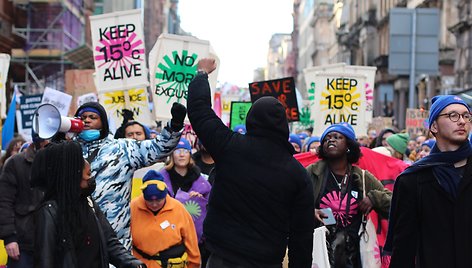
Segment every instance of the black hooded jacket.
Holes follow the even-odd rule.
[[[198,74],[189,85],[188,103],[188,115],[193,128],[207,150],[215,161],[216,176],[210,197],[208,210],[204,225],[204,233],[207,245],[211,252],[223,258],[246,267],[257,267],[281,264],[288,244],[289,250],[289,266],[298,268],[311,267],[314,219],[313,194],[311,182],[305,169],[292,155],[294,149],[288,141],[289,131],[284,106],[273,97],[264,97],[256,101],[248,113],[246,127],[248,132],[244,135],[232,131],[222,123],[211,108],[210,88],[205,74]]]

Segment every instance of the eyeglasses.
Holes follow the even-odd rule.
[[[173,153],[177,155],[184,154],[186,155],[190,153],[191,152],[185,149],[182,148],[178,149],[174,150],[174,151]]]
[[[460,114],[456,112],[451,112],[449,113],[440,114],[437,116],[448,116],[451,121],[454,122],[458,122],[461,117],[465,120],[465,121],[470,122],[472,121],[472,114],[467,112],[462,114]]]

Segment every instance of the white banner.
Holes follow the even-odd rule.
[[[324,130],[329,126],[336,123],[346,122],[352,125],[357,135],[365,134],[367,130],[367,123],[365,119],[366,109],[366,100],[364,87],[366,79],[365,75],[342,73],[335,73],[313,72],[306,69],[304,71],[307,88],[314,89],[314,102],[311,108],[311,117],[314,121],[314,135],[321,135]]]
[[[170,111],[173,103],[178,102],[186,105],[187,99],[188,86],[190,82],[194,77],[197,71],[197,63],[202,58],[209,57],[217,59],[217,66],[219,66],[218,58],[212,49],[208,41],[200,40],[194,37],[168,34],[162,34],[158,39],[155,44],[149,55],[149,62],[152,96],[153,94],[154,110],[157,119],[161,120],[170,119],[171,115]],[[217,68],[209,77],[210,86],[213,91],[216,86],[216,81],[218,70]]]
[[[344,73],[365,75],[366,79],[363,88],[365,90],[366,102],[366,110],[365,119],[367,123],[372,123],[373,111],[374,92],[375,84],[375,76],[377,68],[378,67],[366,66],[348,65],[344,63],[338,63],[334,64],[319,66],[311,67],[306,69],[305,68],[306,72],[319,72],[340,73]]]
[[[67,116],[68,114],[72,99],[72,96],[68,94],[59,91],[48,87],[46,87],[43,96],[41,104],[49,103],[50,104],[54,105],[59,111],[62,116]]]
[[[155,123],[151,114],[148,103],[148,99],[147,95],[146,88],[136,88],[138,89],[133,89],[109,92],[106,92],[99,95],[100,104],[102,104],[107,112],[110,119],[114,121],[117,128],[120,126],[123,120],[123,109],[127,109],[133,112],[134,121],[135,120],[149,127],[151,126],[155,126]]]
[[[6,111],[8,104],[6,100],[6,84],[8,73],[10,62],[10,54],[0,53],[0,115],[1,119],[6,118]]]
[[[146,64],[144,36],[140,9],[90,16],[93,52],[96,75],[97,89],[99,93],[109,91],[141,87],[145,87],[149,85]]]

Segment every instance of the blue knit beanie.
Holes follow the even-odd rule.
[[[327,134],[331,132],[337,132],[343,134],[347,139],[351,140],[356,141],[356,136],[354,130],[351,125],[345,122],[342,123],[334,124],[328,127],[323,133],[320,140],[321,140],[322,143],[324,139]]]
[[[308,151],[310,147],[311,144],[315,142],[320,142],[320,137],[318,136],[314,136],[310,137],[307,141],[305,147],[306,145],[306,151]]]
[[[290,134],[289,137],[289,141],[290,143],[294,143],[298,144],[300,149],[302,148],[302,143],[300,139],[297,134]]]
[[[460,97],[453,95],[440,95],[432,98],[431,102],[432,104],[430,110],[429,121],[428,119],[429,128],[431,128],[432,123],[435,121],[443,109],[452,104],[461,104],[465,106],[468,110],[470,113],[470,108]]]
[[[154,170],[149,170],[144,176],[142,180],[143,182],[143,186],[142,184],[141,189],[143,193],[144,199],[149,201],[154,200],[159,200],[165,198],[168,192],[166,184],[165,184],[163,176],[158,172]]]
[[[191,152],[192,148],[189,141],[187,139],[183,138],[182,137],[175,148],[176,149],[185,149]]]
[[[242,134],[246,134],[246,129],[245,125],[241,125],[243,124],[239,125],[236,125],[233,129],[234,132],[237,132]]]
[[[309,136],[304,132],[302,132],[298,134],[298,138],[299,137],[301,141],[303,141]]]
[[[431,149],[435,144],[435,140],[433,139],[429,139],[425,141],[424,141],[421,146],[427,145],[425,146],[427,146]]]

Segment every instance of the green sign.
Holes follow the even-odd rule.
[[[230,129],[232,130],[235,126],[240,125],[245,125],[246,121],[246,117],[249,110],[252,104],[251,102],[231,102],[230,121]]]
[[[187,50],[183,50],[181,54],[176,51],[172,51],[172,59],[166,54],[163,59],[165,63],[158,63],[158,70],[155,74],[155,78],[161,80],[155,86],[154,92],[158,97],[167,96],[167,104],[172,103],[171,100],[181,103],[183,99],[187,100],[188,85],[195,76],[197,69],[197,54],[194,53],[190,56]]]

